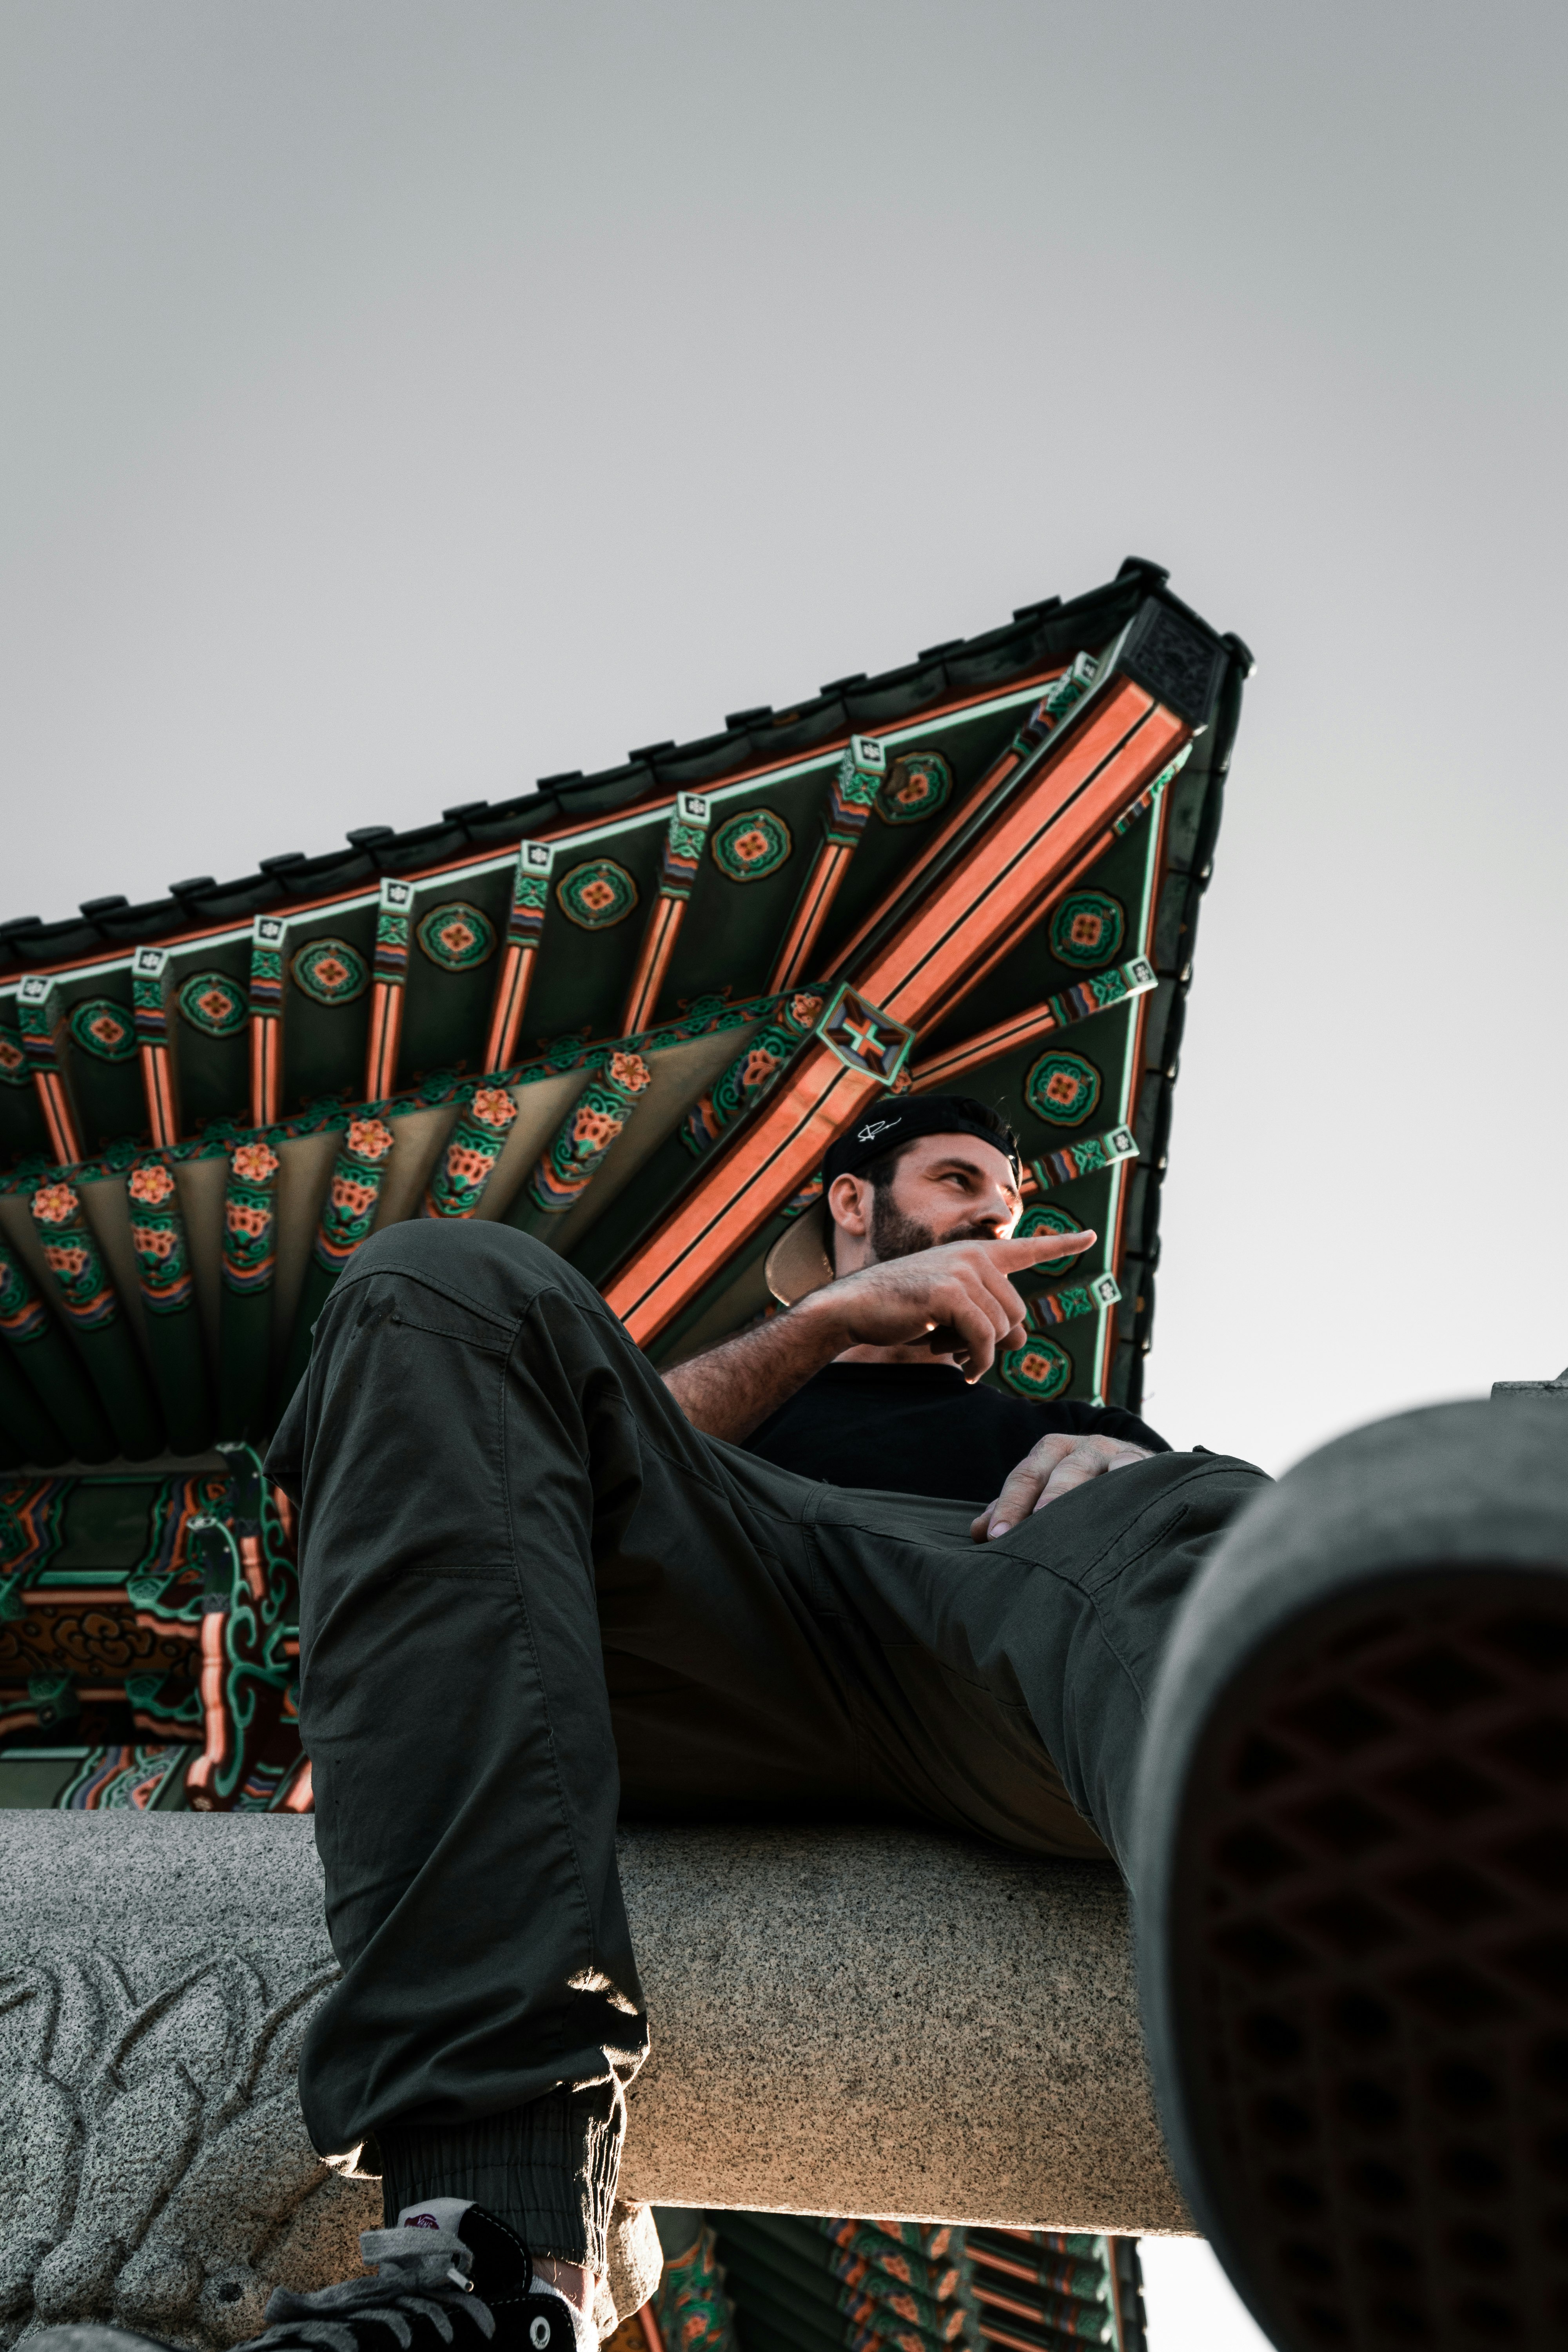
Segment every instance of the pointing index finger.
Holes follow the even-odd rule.
[[[1043,1232],[1030,1236],[999,1240],[990,1245],[1004,1255],[1003,1263],[1008,1266],[1027,1265],[1049,1257],[1079,1255],[1096,1242],[1098,1235],[1091,1228],[1068,1234]]]

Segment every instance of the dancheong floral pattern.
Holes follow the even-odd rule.
[[[1055,1340],[1031,1337],[1022,1348],[1004,1352],[998,1367],[1002,1379],[1016,1393],[1037,1402],[1047,1402],[1061,1394],[1069,1386],[1074,1375],[1073,1360],[1066,1348]]]
[[[535,1206],[552,1214],[563,1213],[575,1205],[624,1128],[638,1097],[651,1083],[652,1074],[647,1063],[636,1053],[622,1051],[613,1054],[607,1067],[593,1075],[574,1109],[534,1170],[529,1190]]]
[[[1041,1234],[1074,1234],[1083,1230],[1079,1221],[1063,1209],[1053,1204],[1037,1203],[1025,1209],[1016,1230],[1015,1238],[1030,1238]],[[1077,1262],[1073,1260],[1042,1261],[1043,1267],[1048,1271],[1060,1271]]]
[[[466,1218],[477,1209],[518,1112],[515,1100],[505,1088],[480,1087],[460,1114],[426,1194],[424,1215]]]
[[[382,1120],[373,1118],[352,1120],[334,1164],[327,1199],[324,1202],[314,1250],[315,1260],[329,1272],[337,1274],[370,1232],[374,1219],[386,1164],[395,1142],[393,1129]]]
[[[37,1296],[17,1261],[5,1246],[0,1244],[0,1331],[15,1346],[43,1338],[50,1326],[47,1312]]]
[[[457,972],[471,970],[484,963],[493,952],[496,941],[495,929],[487,914],[469,902],[460,901],[443,904],[424,916],[417,925],[416,936],[424,954],[442,970]]]
[[[31,1075],[18,1033],[0,1027],[0,1083],[20,1086],[30,1085]]]
[[[250,1142],[234,1146],[230,1157],[230,1171],[225,1197],[222,1272],[225,1287],[240,1294],[268,1287],[273,1278],[276,1250],[276,1181],[280,1163],[278,1153],[265,1143]]]
[[[364,992],[370,977],[367,963],[355,949],[342,940],[331,937],[310,941],[293,953],[289,968],[294,983],[305,995],[324,1005],[339,1005],[353,1001]]]
[[[900,824],[922,821],[935,814],[948,801],[952,788],[952,774],[948,761],[938,753],[915,753],[897,760],[880,788],[876,803],[878,815],[885,824]]]
[[[742,883],[761,879],[777,870],[790,856],[794,842],[788,825],[775,813],[763,807],[738,814],[718,827],[711,838],[711,856],[729,879]]]
[[[245,991],[231,976],[216,970],[191,975],[180,987],[177,1001],[181,1015],[189,1025],[212,1037],[226,1038],[236,1034],[245,1028],[248,1011]]]
[[[1044,1054],[1029,1071],[1025,1085],[1025,1097],[1031,1109],[1044,1121],[1061,1126],[1076,1126],[1091,1114],[1100,1099],[1102,1081],[1100,1071],[1083,1056],[1060,1050]]]
[[[88,1225],[78,1192],[68,1183],[56,1182],[40,1186],[32,1197],[32,1213],[41,1234],[44,1259],[57,1285],[64,1307],[79,1328],[91,1330],[115,1320],[118,1307],[96,1238]]]
[[[785,1000],[715,1084],[709,1094],[700,1094],[679,1125],[679,1138],[689,1152],[704,1152],[741,1114],[763,1097],[804,1038],[811,1035],[811,1026],[823,1007],[823,1001],[805,989]]]
[[[567,873],[556,886],[556,897],[563,913],[579,927],[592,931],[614,927],[633,911],[639,898],[637,885],[631,875],[612,858],[597,858],[583,863]]]
[[[688,1112],[679,1131],[687,1149],[699,1155],[707,1150],[719,1135],[768,1090],[811,1029],[824,1007],[821,995],[800,991],[778,1007],[774,1019],[759,1029],[746,1049]]]
[[[111,1000],[100,997],[82,1001],[72,1007],[68,1018],[69,1034],[77,1045],[89,1055],[109,1062],[121,1062],[133,1058],[136,1047],[132,1013]]]
[[[1126,933],[1126,916],[1121,901],[1107,893],[1089,889],[1071,892],[1054,911],[1049,927],[1049,943],[1053,955],[1068,964],[1089,967],[1108,962],[1114,957]]]
[[[170,1168],[159,1159],[147,1159],[133,1167],[126,1183],[131,1204],[132,1238],[137,1259],[140,1286],[144,1305],[153,1313],[165,1314],[182,1310],[193,1297],[193,1281],[183,1222],[177,1206],[175,1180]]]

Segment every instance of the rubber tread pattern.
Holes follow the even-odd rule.
[[[1434,1572],[1321,1612],[1238,1685],[1199,1759],[1184,1817],[1205,1828],[1184,1849],[1198,1876],[1181,1972],[1205,2080],[1194,2081],[1233,2242],[1279,2344],[1290,2352],[1467,2352],[1568,2344],[1568,1575],[1501,1569]]]

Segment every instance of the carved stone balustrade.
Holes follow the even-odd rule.
[[[638,1830],[622,1835],[623,1879],[653,2021],[653,2056],[633,2087],[622,2191],[631,2200],[1141,2231],[1191,2229],[1161,2147],[1142,2056],[1121,1883],[1107,1867],[1026,1864],[939,1839],[892,1831]],[[256,2333],[272,2284],[308,2288],[358,2269],[357,2231],[380,2221],[380,2184],[310,2150],[294,2085],[300,2036],[333,1976],[310,1820],[272,1816],[0,1814],[0,2329],[8,2342],[36,2323],[106,2315],[211,2352]],[[647,2292],[633,2213],[614,2291],[624,2312]]]

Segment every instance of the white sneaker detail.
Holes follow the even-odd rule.
[[[396,2226],[447,2231],[456,2234],[458,2222],[474,2200],[447,2197],[437,2197],[404,2207],[396,2216]]]

